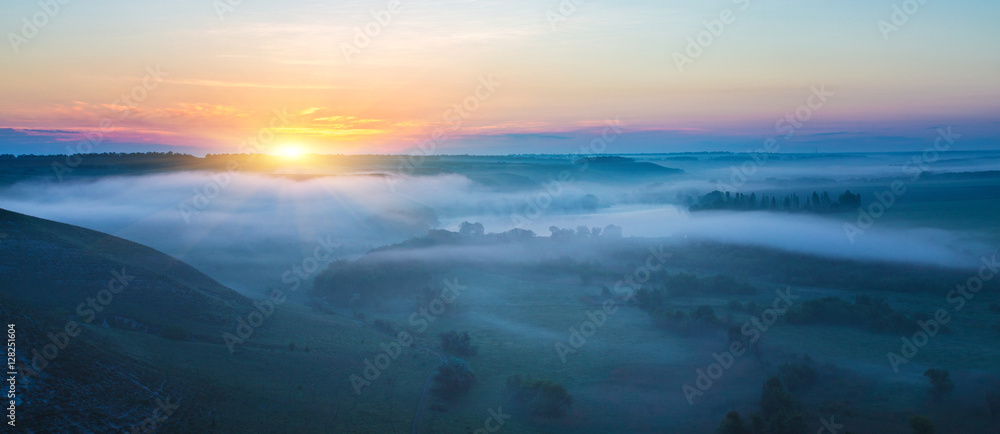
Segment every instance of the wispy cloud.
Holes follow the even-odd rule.
[[[263,83],[241,82],[201,79],[167,79],[163,81],[172,84],[195,86],[233,88],[250,88],[273,89],[302,90],[331,90],[348,89],[352,87],[324,84],[296,84],[274,83]]]

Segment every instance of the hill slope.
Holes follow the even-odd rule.
[[[258,309],[252,302],[184,263],[148,247],[99,232],[0,210],[0,323],[15,324],[17,369],[17,427],[35,432],[346,432],[365,426],[373,432],[398,431],[412,422],[428,373],[436,369],[439,357],[425,350],[409,347],[393,365],[391,379],[375,382],[358,396],[348,377],[365,371],[365,361],[380,354],[387,337],[362,323],[336,314],[319,314],[292,302],[279,305],[243,343],[231,348],[222,341],[223,332],[235,332],[238,324]],[[417,340],[431,346],[426,336]],[[173,413],[164,418],[164,407]]]
[[[157,364],[131,356],[132,350],[119,338],[129,335],[155,335],[171,329],[177,339],[178,329],[196,339],[210,340],[251,302],[189,266],[156,250],[99,232],[0,210],[0,317],[5,325],[14,323],[16,332],[18,425],[32,429],[42,428],[56,432],[127,432],[140,425],[176,428],[199,417],[191,414],[199,409],[174,407],[181,401],[190,402],[198,394],[182,379]],[[159,421],[154,415],[158,408],[168,408],[172,416]]]
[[[186,264],[151,248],[95,231],[36,218],[0,209],[0,232],[7,235],[0,242],[0,293],[27,302],[37,309],[54,312],[71,319],[97,324],[118,322],[150,332],[181,327],[202,338],[219,335],[219,331],[232,325],[232,312],[243,311],[251,305],[248,300]]]

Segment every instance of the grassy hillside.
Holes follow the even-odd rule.
[[[156,250],[102,233],[0,210],[0,275],[0,317],[4,324],[16,323],[19,372],[18,424],[37,432],[127,432],[151,418],[160,402],[178,406],[170,417],[157,422],[159,432],[282,432],[349,432],[349,427],[367,426],[374,432],[400,431],[412,422],[425,378],[437,365],[437,356],[410,348],[393,366],[392,380],[378,382],[361,395],[355,395],[348,376],[363,371],[365,358],[375,357],[386,337],[336,314],[322,316],[290,303],[277,308],[245,343],[229,350],[221,337],[256,309],[250,301],[189,266]],[[111,280],[120,291],[92,319],[77,308],[101,297]],[[53,357],[39,356],[52,341],[54,334],[60,349]],[[63,339],[69,323],[77,336]],[[124,274],[129,285],[122,286],[115,273]]]
[[[0,245],[0,289],[5,295],[29,302],[35,307],[99,324],[113,316],[125,317],[156,330],[179,327],[203,337],[212,336],[232,322],[228,312],[244,310],[251,306],[248,300],[186,264],[153,249],[109,235],[69,225],[39,219],[0,209],[0,232],[7,234]],[[106,293],[110,283],[120,293]],[[87,298],[95,299],[95,303],[88,303]]]

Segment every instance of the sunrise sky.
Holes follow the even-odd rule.
[[[813,87],[823,87],[834,94],[799,127],[781,151],[875,151],[922,150],[933,142],[935,127],[952,126],[963,135],[961,149],[1000,148],[1000,2],[993,0],[928,0],[911,14],[896,12],[897,29],[885,31],[902,0],[766,1],[579,0],[575,11],[556,0],[469,1],[465,0],[401,1],[386,25],[376,24],[371,12],[389,9],[390,1],[275,1],[197,0],[146,1],[52,0],[54,7],[31,1],[0,2],[0,153],[63,153],[86,134],[104,131],[93,152],[171,149],[195,154],[237,152],[249,136],[260,137],[259,150],[272,153],[291,148],[320,153],[410,153],[433,136],[439,138],[435,153],[572,153],[602,131],[607,119],[619,119],[626,133],[606,151],[610,153],[729,150],[744,151],[777,134],[774,123],[808,102]],[[731,19],[681,72],[673,54],[686,54],[690,42],[728,10]],[[368,26],[378,34],[358,45],[357,31]],[[141,96],[126,113],[121,95]],[[161,78],[147,76],[158,68]]]

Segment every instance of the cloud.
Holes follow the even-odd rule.
[[[175,84],[205,87],[240,88],[276,89],[291,90],[339,90],[348,89],[351,87],[320,84],[301,84],[279,83],[264,83],[242,82],[200,79],[165,79],[164,82],[171,84]]]

